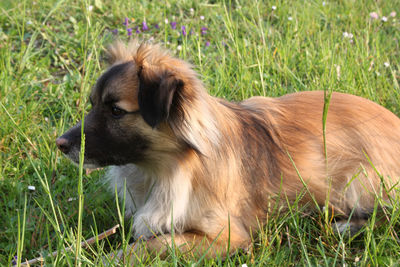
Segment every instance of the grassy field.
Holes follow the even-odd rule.
[[[231,1],[166,1],[161,4],[157,1],[55,0],[1,0],[0,6],[0,265],[5,266],[28,259],[44,256],[48,265],[100,265],[99,258],[130,242],[130,220],[120,220],[119,211],[120,205],[102,182],[103,170],[88,174],[82,173],[56,150],[55,138],[76,122],[88,108],[88,94],[96,79],[106,67],[104,49],[115,38],[126,40],[137,37],[162,43],[178,56],[192,62],[212,95],[236,101],[255,95],[278,96],[288,93],[307,90],[329,90],[356,94],[378,102],[400,116],[400,43],[400,2],[396,0],[388,1]],[[375,227],[375,215],[357,236],[341,236],[333,231],[323,214],[308,215],[299,207],[286,214],[272,214],[248,253],[240,252],[224,260],[218,259],[199,261],[174,252],[166,259],[148,258],[143,260],[143,265],[226,265],[230,266],[253,265],[289,266],[298,265],[317,266],[355,265],[388,266],[400,264],[400,240],[396,234],[400,229],[400,208],[395,206],[389,212],[390,223]],[[75,245],[117,224],[123,225],[116,234],[86,248]],[[55,251],[58,255],[45,257]],[[65,252],[71,245],[73,250]]]

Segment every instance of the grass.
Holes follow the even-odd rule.
[[[48,265],[99,265],[99,258],[131,242],[130,221],[124,221],[122,206],[102,182],[103,171],[97,171],[87,175],[74,166],[56,150],[54,139],[80,119],[88,109],[87,98],[91,87],[106,65],[104,59],[104,48],[116,37],[127,40],[126,26],[122,24],[127,16],[134,35],[161,42],[178,56],[192,62],[212,95],[236,101],[255,95],[276,96],[298,91],[319,90],[346,92],[366,97],[400,115],[399,81],[400,77],[400,1],[287,1],[212,1],[200,3],[196,1],[165,1],[162,5],[156,1],[54,0],[44,1],[24,0],[20,1],[2,0],[0,4],[0,251],[0,265],[10,265],[16,255],[18,262],[58,251],[57,256],[45,258]],[[332,231],[327,214],[323,212],[311,216],[294,202],[288,214],[277,210],[270,215],[264,227],[254,239],[253,248],[249,253],[237,253],[224,260],[218,258],[199,262],[174,252],[165,260],[149,257],[143,260],[142,265],[221,265],[238,266],[242,264],[282,266],[299,265],[315,266],[356,265],[390,266],[400,264],[400,245],[398,237],[400,211],[398,201],[388,211],[389,223],[374,227],[378,215],[372,217],[361,233],[353,237],[338,235]],[[83,241],[119,223],[123,230],[105,240],[96,242],[87,249],[76,245]],[[150,31],[135,33],[135,26],[141,27],[145,19]],[[195,34],[180,35],[182,25]],[[377,20],[371,19],[369,13],[375,11],[381,17]],[[208,27],[207,34],[201,35],[201,27]],[[170,23],[177,22],[177,30],[172,29]],[[398,12],[394,18],[388,15],[393,11]],[[36,186],[34,191],[28,190],[29,185]],[[65,252],[70,245],[74,248],[71,252]],[[353,37],[344,36],[344,32],[351,33]],[[386,16],[388,20],[382,21],[381,16]]]

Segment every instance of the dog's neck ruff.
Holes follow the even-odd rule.
[[[129,164],[124,166],[111,166],[106,174],[112,190],[116,188],[120,199],[123,199],[125,190],[125,197],[126,217],[132,216],[134,221],[133,226],[135,237],[149,238],[156,233],[170,233],[173,226],[175,232],[180,233],[184,231],[188,222],[188,208],[190,195],[192,190],[190,178],[183,169],[178,167],[169,174],[164,173],[165,177],[159,177],[153,173],[153,174],[146,173],[137,166],[133,164]]]

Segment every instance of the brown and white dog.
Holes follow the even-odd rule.
[[[148,249],[162,251],[172,242],[170,233],[174,230],[174,243],[184,251],[188,251],[194,247],[210,256],[226,254],[251,243],[251,230],[257,230],[278,197],[290,203],[303,193],[301,203],[315,202],[321,207],[326,205],[337,214],[347,216],[352,212],[352,219],[360,219],[373,208],[376,195],[387,201],[392,193],[384,190],[382,181],[389,189],[400,180],[400,120],[388,110],[368,100],[355,96],[339,93],[332,94],[326,121],[326,158],[323,130],[324,93],[320,91],[296,93],[276,98],[254,97],[239,103],[233,103],[210,96],[190,64],[174,57],[157,45],[132,41],[127,45],[117,41],[109,49],[113,64],[98,80],[90,96],[93,108],[84,119],[85,147],[84,165],[91,168],[111,165],[107,174],[112,191],[116,186],[121,197],[126,183],[126,213],[134,218],[133,226],[136,237],[145,237]],[[79,162],[82,127],[79,123],[56,140],[58,148],[74,162]],[[162,237],[152,239],[154,232]]]

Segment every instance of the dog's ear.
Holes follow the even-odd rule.
[[[183,81],[177,78],[171,73],[164,71],[160,73],[151,69],[148,69],[141,67],[138,72],[139,80],[139,84],[138,101],[141,115],[147,124],[154,128],[162,122],[168,119],[175,94],[184,86]]]

